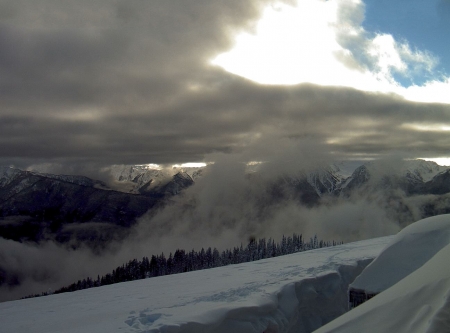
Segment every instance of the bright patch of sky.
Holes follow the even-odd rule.
[[[188,162],[190,163],[176,164],[172,166],[175,168],[199,168],[204,167],[208,164],[201,162]]]
[[[163,168],[160,165],[151,163],[152,164],[145,164],[140,166],[143,166],[149,169],[161,170]]]
[[[206,166],[207,164],[203,162],[187,162],[189,163],[176,164],[172,165],[172,168],[201,168]],[[162,170],[163,168],[163,166],[158,164],[144,164],[146,165],[141,165],[146,167],[149,169]]]
[[[280,3],[265,9],[253,32],[245,32],[237,36],[234,48],[228,52],[219,55],[211,62],[230,72],[263,84],[289,85],[303,83],[350,87],[365,91],[396,93],[411,101],[450,103],[450,77],[445,69],[450,67],[450,53],[444,45],[449,45],[444,41],[446,34],[441,27],[449,26],[450,5],[448,0],[418,1],[395,1],[395,5],[389,1],[333,0],[298,0],[295,6]],[[442,13],[438,13],[438,8],[442,8]]]
[[[447,33],[450,29],[450,1],[446,0],[429,0],[425,1],[421,0],[396,1],[386,0],[365,0],[366,15],[362,25],[367,31],[383,33],[388,33],[393,36],[396,40],[407,40],[415,48],[428,51],[437,56],[439,61],[435,65],[434,71],[445,76],[450,74],[450,49],[448,46],[448,35]],[[425,77],[415,76],[413,83],[418,84],[424,84],[429,77]],[[411,82],[404,81],[404,86]]]
[[[445,166],[450,166],[450,158],[446,157],[439,157],[435,158],[421,158],[428,161],[432,161],[438,164],[438,165]]]

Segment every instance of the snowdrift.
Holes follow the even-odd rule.
[[[363,289],[371,293],[378,293],[390,287],[423,265],[429,260],[438,252],[450,243],[450,215],[441,215],[421,220],[412,224],[398,233],[392,241],[369,266],[365,269],[361,275],[357,277],[350,287],[357,289]]]
[[[85,333],[112,332],[231,333],[251,333],[310,332],[347,311],[348,305],[347,293],[348,285],[389,242],[391,236],[305,252],[243,264],[123,283],[58,295],[0,303],[0,331],[4,333],[37,332],[81,332]]]
[[[350,287],[369,292],[382,292],[356,308],[314,332],[316,333],[339,332],[351,333],[356,332],[394,332],[398,333],[417,332],[437,333],[450,332],[450,267],[447,262],[450,257],[450,215],[442,215],[419,221],[402,230],[371,264],[364,271],[354,282]]]

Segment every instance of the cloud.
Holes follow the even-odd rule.
[[[7,276],[13,281],[16,279],[21,282],[19,287],[4,285],[1,288],[0,301],[15,299],[33,294],[55,289],[74,282],[78,279],[82,279],[91,275],[93,271],[104,274],[110,270],[111,265],[123,263],[124,257],[116,261],[111,253],[104,253],[100,256],[95,254],[88,248],[80,248],[75,251],[64,247],[54,242],[46,242],[42,244],[22,243],[12,241],[0,238],[0,267],[7,272]]]
[[[447,105],[411,103],[394,96],[367,93],[341,88],[329,88],[306,85],[290,87],[263,87],[238,79],[234,79],[215,87],[210,87],[206,94],[192,94],[175,102],[161,114],[134,114],[111,116],[100,122],[65,121],[50,119],[19,118],[12,115],[1,123],[0,153],[4,160],[19,158],[33,160],[35,164],[51,161],[65,165],[93,163],[101,165],[116,164],[139,164],[151,162],[166,164],[203,160],[212,152],[236,153],[247,147],[255,147],[255,153],[247,152],[249,160],[264,160],[264,146],[272,140],[282,140],[296,142],[304,140],[306,145],[311,144],[325,147],[340,156],[357,154],[369,156],[378,156],[395,151],[403,151],[412,157],[419,156],[426,157],[445,156],[449,138],[446,131],[419,131],[404,125],[411,123],[436,123],[447,124],[450,109]]]
[[[0,164],[27,167],[50,163],[63,173],[84,172],[115,164],[140,164],[147,163],[172,164],[190,161],[205,161],[216,153],[239,153],[245,150],[248,160],[264,160],[271,142],[292,141],[285,152],[279,151],[280,160],[288,158],[290,148],[302,141],[304,146],[319,147],[340,156],[377,156],[396,151],[423,157],[445,156],[448,139],[446,133],[417,131],[403,125],[412,122],[447,122],[449,110],[448,105],[410,103],[395,95],[359,92],[351,88],[317,86],[308,83],[290,86],[260,85],[229,73],[209,63],[212,58],[232,47],[234,36],[241,31],[256,31],[256,23],[264,8],[275,1],[235,1],[226,4],[215,1],[168,2],[122,1],[70,2],[19,0],[15,2],[0,2],[7,10],[0,23]],[[315,23],[321,32],[309,39],[310,47],[299,50],[311,60],[305,63],[314,77],[331,77],[336,63],[343,71],[334,78],[370,83],[374,77],[366,76],[368,68],[402,69],[404,65],[426,71],[432,63],[428,55],[396,41],[386,35],[370,36],[360,27],[364,16],[364,5],[359,1],[321,2],[307,1],[327,10],[324,20]],[[407,90],[411,98],[421,96],[445,96],[446,82],[437,80]],[[331,68],[325,62],[313,62],[317,54],[311,46],[329,47],[316,38],[337,30],[338,37],[328,52]],[[388,44],[399,63],[379,64],[384,52],[367,52],[378,45]],[[276,5],[271,12],[282,11],[289,5]],[[289,35],[299,36],[308,29],[306,24],[301,31],[295,31]]]
[[[432,103],[435,102],[445,103],[449,103],[449,98],[447,93],[450,88],[450,78],[445,78],[441,80],[435,80],[427,81],[423,86],[413,85],[405,89],[404,95],[410,100],[415,101]]]
[[[213,62],[229,71],[263,84],[292,84],[308,82],[323,85],[345,86],[367,91],[392,92],[414,101],[450,103],[447,98],[433,94],[426,98],[429,84],[419,86],[425,92],[414,96],[407,92],[399,76],[415,85],[415,81],[444,80],[439,73],[436,79],[438,58],[430,52],[411,48],[407,40],[396,40],[391,34],[366,31],[362,26],[365,16],[365,6],[362,1],[356,0],[323,1],[318,0],[297,1],[294,7],[288,5],[266,9],[256,28],[256,32],[239,35],[236,39],[236,46],[231,50],[218,56]]]
[[[360,80],[351,80],[349,86],[368,91],[375,91],[395,93],[409,100],[424,102],[434,102],[449,103],[449,100],[436,94],[429,94],[429,84],[434,81],[445,82],[446,78],[436,70],[440,59],[430,51],[413,48],[407,40],[398,38],[391,34],[378,31],[368,31],[363,27],[365,4],[361,1],[350,1],[342,0],[337,10],[337,21],[333,27],[336,32],[336,40],[343,49],[336,53],[336,57],[351,69],[362,73]],[[408,92],[410,86],[421,89],[423,93],[416,95]]]
[[[400,158],[393,156],[370,166],[372,190],[353,193],[350,197],[324,197],[320,205],[310,205],[300,202],[294,188],[286,184],[283,179],[300,179],[310,172],[329,165],[324,153],[316,153],[313,147],[307,147],[299,144],[291,152],[291,158],[279,163],[278,152],[272,151],[271,158],[258,167],[257,173],[251,173],[242,159],[246,151],[236,154],[223,154],[212,157],[216,162],[205,169],[202,177],[181,195],[173,198],[171,203],[165,207],[142,217],[134,232],[136,244],[142,243],[156,245],[165,251],[172,251],[176,247],[187,249],[212,246],[211,243],[220,248],[231,247],[252,237],[271,237],[280,238],[283,234],[302,233],[307,237],[317,234],[325,240],[339,239],[347,242],[392,234],[398,231],[404,226],[422,217],[421,207],[424,203],[434,201],[432,197],[419,197],[409,198],[400,190],[391,191],[376,187],[384,176],[398,169]],[[287,145],[292,146],[291,142],[278,141],[273,144],[284,152]]]

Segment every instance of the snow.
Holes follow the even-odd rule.
[[[408,172],[424,182],[430,181],[434,177],[440,173],[447,171],[450,168],[447,166],[441,166],[434,162],[419,159],[413,160],[406,161],[403,172],[405,174],[409,173]]]
[[[315,333],[331,332],[335,333],[344,332],[348,333],[359,332],[371,333],[386,332],[406,333],[415,332],[440,333],[450,332],[450,269],[448,265],[448,259],[450,255],[450,245],[447,245],[423,266],[390,288],[328,324],[319,329]]]
[[[250,333],[309,332],[345,312],[348,306],[347,295],[348,285],[362,270],[388,244],[392,237],[385,237],[326,248],[243,264],[123,283],[69,293],[16,301],[0,303],[0,331],[4,333],[37,332],[169,332],[196,333],[200,332],[229,333]]]
[[[344,179],[344,177],[340,175],[340,168],[336,165],[333,164],[326,168],[321,168],[307,174],[307,180],[310,185],[314,188],[316,192],[319,196],[323,196],[324,193],[333,193],[340,185],[340,184]]]
[[[351,285],[352,288],[365,290],[366,292],[377,293],[382,291],[393,285],[424,264],[443,248],[450,243],[450,215],[440,215],[421,220],[408,226],[398,233],[392,241],[387,247],[364,271]]]
[[[142,165],[112,165],[109,170],[113,179],[119,182],[127,183],[131,186],[129,192],[139,193],[139,188],[143,186],[148,183],[153,187],[160,185],[166,182],[170,179],[172,175],[164,170],[155,169],[150,166]]]
[[[384,237],[243,264],[118,284],[52,296],[0,303],[0,331],[5,333],[36,332],[67,332],[71,333],[110,332],[193,333],[299,333],[306,332],[325,333],[426,332],[431,333],[450,332],[450,267],[447,262],[450,255],[450,215],[442,215],[422,220],[410,225],[395,236]],[[352,287],[381,293],[349,312],[347,292],[350,283]]]
[[[19,170],[8,167],[6,167],[0,166],[0,186],[2,187],[6,185],[16,177],[20,172]]]
[[[391,244],[368,266],[352,285],[353,287],[366,288],[370,290],[379,290],[393,284],[378,295],[319,329],[314,333],[339,332],[351,333],[393,332],[399,333],[408,332],[422,332],[433,333],[450,332],[450,267],[447,262],[450,255],[450,215],[441,215],[416,222],[403,230],[393,239]],[[405,276],[402,280],[401,275]]]

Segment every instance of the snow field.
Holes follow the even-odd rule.
[[[345,312],[348,308],[347,287],[369,262],[380,253],[393,237],[385,237],[326,248],[248,263],[206,270],[123,283],[69,293],[31,299],[0,303],[0,331],[5,333],[36,332],[75,332],[92,333],[105,332],[218,333],[278,333],[309,332]]]

